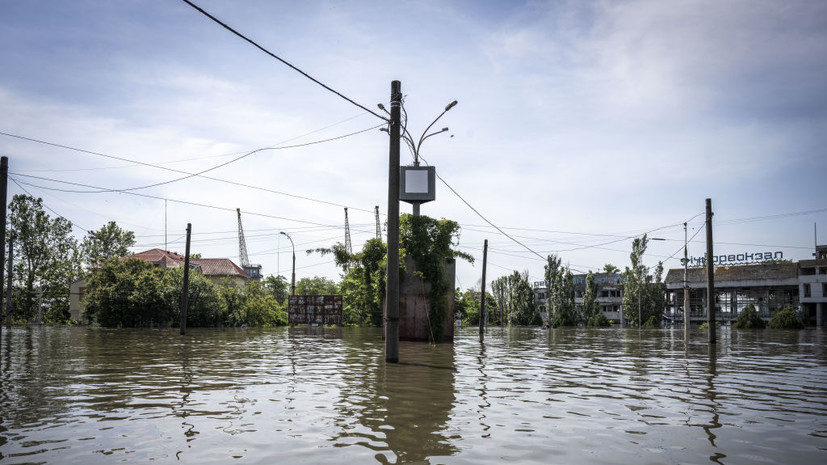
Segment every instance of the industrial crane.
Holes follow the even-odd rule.
[[[243,230],[240,208],[237,208],[239,245],[239,257],[243,270],[249,275],[252,280],[259,281],[262,279],[261,269],[263,267],[259,264],[251,265],[248,256],[245,238]]]

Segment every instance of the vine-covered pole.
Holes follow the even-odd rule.
[[[385,352],[386,362],[398,364],[399,358],[399,215],[400,171],[400,145],[401,103],[402,97],[400,81],[394,80],[391,84],[391,88],[389,132],[390,136],[389,147],[388,215],[387,237],[386,302],[385,333]]]

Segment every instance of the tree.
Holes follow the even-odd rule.
[[[89,231],[81,244],[81,251],[84,262],[89,267],[102,263],[111,258],[121,257],[127,255],[130,247],[134,246],[135,242],[134,233],[120,228],[114,221],[111,221],[96,231]]]
[[[46,310],[44,315],[46,322],[63,322],[69,318],[69,283],[80,277],[81,271],[77,242],[71,235],[71,222],[61,217],[53,219],[44,211],[42,199],[26,195],[16,194],[9,205],[9,241],[14,236],[13,303],[13,318],[19,321],[31,321],[37,312],[39,295],[42,291],[42,302]]]
[[[277,276],[269,275],[263,281],[263,285],[266,291],[272,295],[275,300],[282,305],[285,305],[289,294],[289,284],[285,276]]]
[[[627,267],[623,274],[625,279],[623,300],[624,316],[635,326],[643,326],[642,322],[652,320],[651,326],[659,326],[663,318],[665,302],[665,285],[662,281],[663,267],[660,261],[654,271],[654,275],[648,275],[648,268],[643,265],[642,258],[648,244],[648,236],[644,236],[633,241],[630,259],[632,267]]]
[[[611,264],[605,264],[603,268],[603,272],[606,273],[611,273],[609,274],[617,273],[620,271],[617,267]]]
[[[343,316],[345,324],[359,325],[382,326],[382,306],[385,294],[385,280],[386,246],[380,239],[376,238],[366,241],[360,253],[350,255],[338,254],[337,264],[343,268],[345,275],[340,285],[344,305]],[[348,257],[344,261],[341,257]]]
[[[803,329],[804,325],[797,312],[792,306],[787,305],[772,317],[766,327],[773,329]]]
[[[588,321],[593,317],[600,313],[599,305],[597,299],[598,287],[594,280],[594,276],[590,270],[586,277],[585,290],[583,296],[583,318]]]
[[[312,278],[301,278],[296,284],[296,295],[330,295],[339,293],[339,287],[335,282],[327,278],[315,276]]]
[[[739,313],[736,320],[732,325],[732,329],[763,329],[766,325],[757,312],[753,304],[749,304],[743,309]]]
[[[510,275],[501,277],[491,283],[491,288],[498,308],[502,309],[505,323],[509,325],[524,325],[539,324],[539,316],[534,301],[534,292],[529,282],[529,276],[527,271],[520,273],[515,271]]]
[[[169,284],[169,280],[164,270],[148,262],[133,257],[122,261],[111,259],[93,270],[88,279],[85,305],[84,320],[94,321],[105,327],[146,327],[170,325],[179,313],[180,287],[176,294]]]
[[[580,319],[575,305],[574,296],[575,291],[573,277],[568,267],[562,267],[560,258],[556,254],[552,254],[547,257],[547,263],[545,266],[545,279],[548,284],[549,296],[547,303],[550,323],[553,326],[576,326]]]

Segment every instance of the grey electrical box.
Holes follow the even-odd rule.
[[[400,169],[400,200],[411,203],[416,202],[422,203],[435,200],[435,167],[431,166],[402,166]]]

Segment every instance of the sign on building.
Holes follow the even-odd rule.
[[[343,301],[341,295],[294,295],[288,297],[288,322],[292,325],[297,324],[338,325],[342,325]]]

